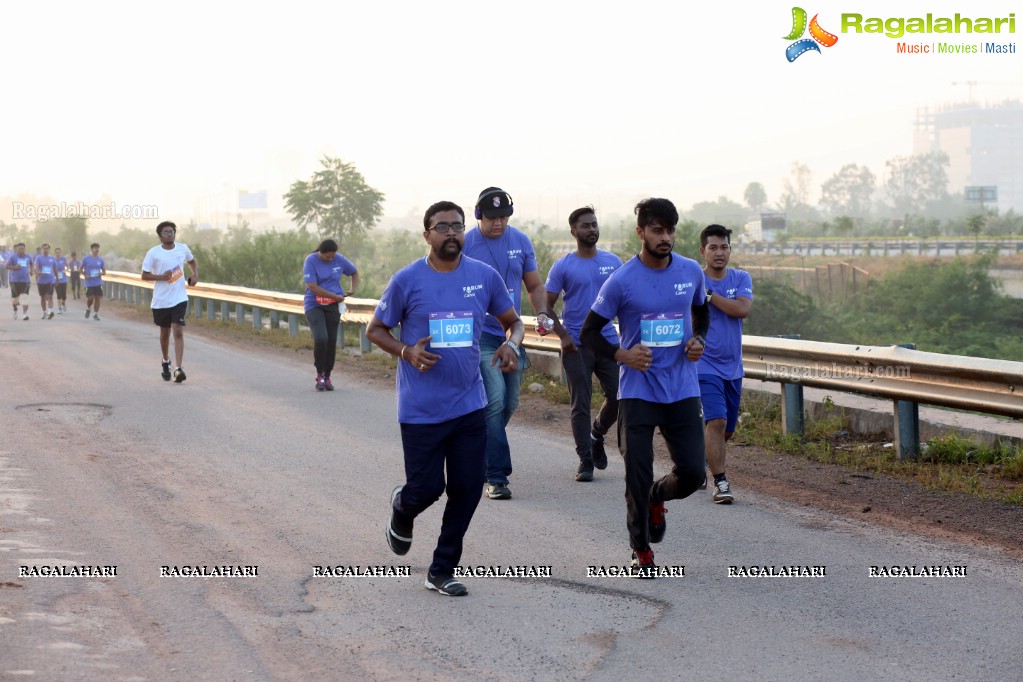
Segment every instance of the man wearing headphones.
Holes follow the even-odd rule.
[[[488,187],[481,192],[475,204],[475,215],[479,226],[466,235],[463,252],[468,256],[488,264],[499,273],[513,301],[516,315],[521,315],[522,283],[526,288],[530,301],[538,317],[546,316],[545,292],[538,271],[534,248],[528,236],[507,223],[513,212],[513,198],[499,187]],[[510,449],[506,432],[506,426],[517,408],[525,358],[525,352],[515,347],[520,359],[514,371],[504,372],[492,362],[498,348],[507,343],[504,331],[497,318],[487,314],[480,340],[480,369],[488,401],[486,412],[488,432],[487,448],[486,493],[489,499],[510,499],[509,477],[512,472]]]

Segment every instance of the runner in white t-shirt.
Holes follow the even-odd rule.
[[[162,243],[150,249],[142,262],[142,280],[155,282],[151,306],[155,325],[160,326],[160,343],[162,354],[162,378],[166,381],[171,380],[171,362],[169,358],[169,343],[172,332],[174,337],[175,361],[173,376],[176,383],[182,383],[187,377],[181,366],[184,352],[184,330],[188,296],[185,285],[194,286],[198,280],[197,264],[187,244],[176,243],[176,224],[167,220],[157,226],[156,231]],[[186,264],[191,273],[186,278],[184,273]]]

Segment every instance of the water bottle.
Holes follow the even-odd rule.
[[[545,336],[553,330],[554,326],[554,321],[547,315],[543,320],[537,319],[536,332],[541,336]]]

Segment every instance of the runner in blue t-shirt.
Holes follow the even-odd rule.
[[[583,482],[592,481],[594,468],[604,470],[608,464],[603,438],[618,417],[618,368],[613,359],[597,355],[580,341],[582,325],[602,285],[623,263],[614,253],[597,249],[599,230],[593,207],[589,206],[574,210],[569,217],[570,230],[577,243],[577,249],[555,262],[551,268],[545,285],[548,313],[554,321],[554,330],[561,339],[561,357],[571,400],[571,426],[579,459],[575,480]],[[605,398],[595,420],[590,423],[594,373],[596,374]],[[610,323],[601,331],[610,344],[618,344],[619,338],[614,325]],[[564,306],[560,320],[554,311],[554,306],[563,292]]]
[[[338,244],[332,239],[326,239],[321,242],[316,251],[306,257],[303,267],[303,280],[306,286],[304,298],[304,309],[314,342],[314,364],[317,371],[315,386],[316,391],[334,391],[330,376],[335,363],[337,342],[342,311],[340,307],[346,296],[353,296],[358,286],[359,276],[356,266],[338,252]],[[346,292],[341,286],[341,277],[351,277],[351,288]]]
[[[67,286],[68,281],[67,270],[67,258],[62,256],[62,249],[56,248],[54,253],[56,276],[56,285],[55,290],[57,302],[57,314],[63,314],[66,310]]]
[[[433,204],[424,215],[424,236],[430,253],[395,274],[385,289],[367,331],[367,337],[380,348],[400,358],[397,374],[398,413],[403,447],[406,482],[392,491],[390,517],[385,531],[388,544],[394,553],[404,555],[411,547],[414,519],[447,491],[440,536],[428,572],[426,587],[446,595],[461,596],[468,592],[454,574],[462,553],[463,539],[477,507],[485,475],[488,434],[486,416],[487,397],[480,371],[481,341],[485,320],[493,318],[509,336],[495,352],[491,362],[499,371],[514,373],[519,363],[519,347],[525,331],[499,274],[491,267],[462,253],[465,225],[464,211],[456,204],[446,201]],[[394,339],[390,330],[400,324],[400,339]]]
[[[90,246],[90,254],[82,258],[82,270],[84,274],[84,284],[86,293],[87,307],[85,313],[86,320],[92,314],[95,320],[99,320],[98,314],[103,296],[102,278],[106,273],[104,259],[99,256],[100,245],[93,242]],[[92,312],[93,307],[95,312]]]
[[[728,504],[734,502],[734,495],[725,474],[726,456],[726,441],[731,438],[737,424],[744,371],[742,363],[742,320],[749,314],[752,304],[752,280],[747,272],[727,267],[730,257],[730,229],[714,224],[706,227],[701,233],[701,252],[705,261],[704,271],[710,320],[707,346],[698,364],[698,371],[705,422],[705,443],[707,464],[714,479],[715,488],[712,498],[715,503]]]
[[[25,253],[25,243],[19,243],[14,245],[14,252],[5,261],[5,269],[9,271],[9,280],[15,321],[18,317],[18,306],[20,300],[22,307],[22,313],[24,322],[29,320],[28,310],[32,268],[32,259],[30,255]]]
[[[41,253],[34,259],[34,268],[42,312],[42,319],[50,319],[54,318],[53,297],[56,280],[56,260],[50,253],[50,244],[42,244]]]
[[[632,562],[639,577],[653,577],[654,556],[649,544],[660,542],[666,532],[664,501],[686,498],[698,489],[704,478],[703,426],[696,363],[703,351],[708,321],[703,274],[697,262],[672,253],[679,213],[668,199],[650,198],[636,205],[637,233],[643,248],[604,283],[583,325],[581,340],[598,354],[614,359],[620,364],[618,438],[625,465],[627,523],[633,555]],[[653,429],[660,428],[673,463],[672,471],[657,481],[653,480]],[[602,335],[605,327],[613,318],[618,317],[622,345],[615,346]]]
[[[507,224],[513,212],[513,200],[504,190],[491,186],[480,193],[475,206],[475,215],[479,227],[465,235],[464,251],[466,255],[490,265],[499,273],[513,302],[516,315],[521,313],[521,291],[523,283],[538,318],[546,316],[544,288],[538,272],[534,249],[528,235]],[[487,395],[487,422],[488,428],[486,492],[489,499],[510,499],[509,477],[513,471],[506,427],[518,406],[522,373],[526,364],[523,351],[514,371],[504,372],[497,369],[491,362],[497,349],[504,343],[504,336],[497,318],[487,317],[481,338],[480,370]]]

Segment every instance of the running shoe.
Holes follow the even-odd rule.
[[[399,521],[397,512],[394,507],[394,503],[404,486],[397,486],[392,491],[390,499],[391,511],[385,532],[388,545],[392,552],[398,555],[405,555],[409,550],[411,546],[413,537],[413,527],[411,523],[406,526]]]
[[[85,312],[85,319],[87,319],[90,317],[91,311],[88,307]]]
[[[329,391],[333,391],[334,387],[331,381],[329,376],[323,376],[323,383],[325,390]]]
[[[648,523],[651,543],[658,543],[662,541],[666,531],[666,517],[665,519],[666,510],[663,502],[656,504],[650,501],[649,506],[649,521]]]
[[[99,317],[98,313],[93,313],[93,320],[96,321],[100,321],[100,317]]]
[[[656,567],[653,550],[634,550],[631,558],[632,577],[647,579],[652,579],[656,577],[654,571]]]
[[[452,596],[464,596],[468,594],[467,588],[459,581],[451,575],[443,575],[435,576],[428,572],[427,578],[425,582],[425,588],[436,591],[443,595]]]
[[[315,387],[315,391],[325,391],[326,389],[324,378],[322,374],[317,374],[316,378]]]
[[[575,476],[575,480],[578,482],[590,482],[594,480],[593,471],[593,464],[589,462],[581,461],[578,466]]]
[[[734,496],[730,489],[728,481],[724,479],[715,483],[715,491],[712,498],[715,503],[722,504],[731,504],[734,500]]]
[[[486,494],[490,499],[503,500],[510,499],[512,495],[510,489],[507,484],[495,483],[497,484],[487,483],[486,488]]]
[[[183,383],[186,379],[186,375],[181,367],[176,367],[173,373],[175,383]]]
[[[164,381],[171,381],[171,360],[166,360],[161,363],[162,370],[161,371],[161,375]]]

